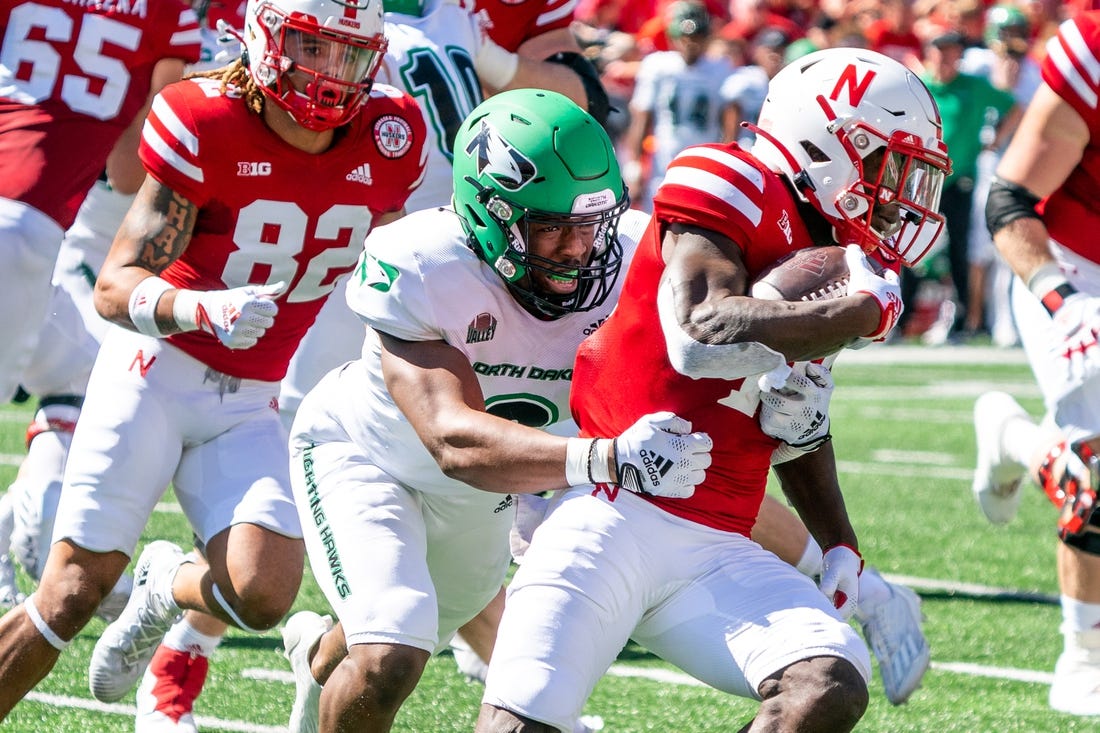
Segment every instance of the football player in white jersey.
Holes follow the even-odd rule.
[[[617,299],[620,270],[647,220],[635,211],[619,222],[628,202],[609,137],[592,117],[562,95],[534,89],[498,94],[476,108],[460,129],[455,146],[454,205],[413,213],[372,235],[347,290],[348,304],[371,327],[362,358],[331,371],[304,399],[291,429],[292,480],[314,574],[344,628],[341,635],[315,614],[297,614],[285,635],[292,664],[320,698],[320,730],[337,730],[354,720],[360,730],[388,731],[400,706],[415,687],[430,656],[497,594],[510,560],[508,537],[514,511],[513,495],[640,476],[636,489],[674,497],[690,494],[709,462],[709,439],[669,413],[645,416],[612,442],[556,437],[545,430],[567,419],[570,377],[577,344],[606,318]],[[657,483],[635,470],[643,450],[671,457],[676,466]]]
[[[703,5],[693,0],[679,0],[667,7],[669,21],[666,33],[674,50],[653,53],[645,57],[640,64],[630,105],[631,121],[621,146],[629,159],[623,166],[625,180],[643,209],[650,210],[649,203],[669,164],[678,152],[691,145],[733,139],[734,133],[723,129],[723,109],[727,103],[720,94],[724,81],[735,69],[727,57],[711,58],[705,54],[711,36],[709,13]],[[655,143],[648,178],[643,175],[642,161],[645,140],[651,132]]]

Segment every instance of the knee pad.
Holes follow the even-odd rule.
[[[1069,445],[1064,440],[1051,448],[1037,472],[1041,488],[1059,510],[1058,537],[1072,546],[1078,546],[1068,542],[1068,538],[1085,534],[1086,526],[1092,523],[1097,497],[1097,489],[1100,485],[1100,459],[1083,440]],[[1093,541],[1083,536],[1074,541],[1091,547]]]

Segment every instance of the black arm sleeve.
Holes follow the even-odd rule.
[[[1035,208],[1041,200],[1023,186],[995,177],[990,185],[985,211],[987,228],[993,236],[1001,229],[1017,219],[1026,218],[1041,219]]]
[[[547,62],[562,64],[572,69],[579,77],[585,90],[588,101],[588,111],[602,126],[606,123],[610,110],[610,103],[609,98],[600,81],[598,72],[591,62],[581,55],[574,52],[559,52],[547,58]]]

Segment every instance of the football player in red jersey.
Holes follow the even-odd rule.
[[[1010,299],[1015,320],[1048,413],[1040,427],[1008,393],[990,392],[978,397],[974,413],[979,458],[971,489],[989,521],[1003,524],[1016,516],[1025,474],[1034,480],[1059,509],[1057,562],[1061,599],[1064,648],[1056,664],[1050,695],[1051,708],[1075,715],[1100,715],[1100,518],[1093,514],[1098,486],[1096,453],[1100,452],[1100,247],[1095,233],[1100,223],[1096,202],[1100,177],[1100,150],[1097,145],[1100,122],[1099,84],[1093,70],[1100,64],[1100,12],[1087,12],[1063,23],[1047,44],[1041,71],[1043,79],[999,165],[986,202],[986,218],[997,249],[1015,274]]]
[[[512,0],[473,0],[473,6],[482,19],[484,34],[482,44],[475,59],[480,79],[490,92],[524,88],[540,88],[562,93],[590,112],[603,125],[610,111],[610,103],[596,69],[584,56],[570,27],[578,0],[529,0],[523,3]]]
[[[51,275],[65,229],[71,224],[81,201],[104,168],[114,147],[125,134],[135,142],[112,157],[119,162],[135,157],[137,124],[149,99],[163,86],[179,79],[186,62],[198,60],[200,36],[196,14],[181,0],[157,3],[76,3],[59,0],[30,0],[4,3],[0,10],[0,244],[5,264],[0,306],[20,317],[4,319],[0,334],[5,346],[0,355],[0,400],[7,401],[14,395],[48,313]]]
[[[304,559],[301,531],[289,489],[286,437],[277,414],[278,384],[291,353],[340,275],[352,269],[369,228],[397,215],[423,174],[424,119],[411,97],[372,81],[385,47],[380,1],[251,0],[244,33],[248,58],[207,76],[171,85],[155,98],[142,134],[140,154],[148,174],[99,274],[96,307],[113,324],[100,351],[69,457],[53,546],[38,590],[0,621],[0,716],[4,716],[44,676],[125,568],[157,500],[169,481],[206,552],[209,566],[188,562],[172,543],[151,543],[138,559],[134,592],[118,621],[107,628],[94,653],[92,692],[101,699],[118,699],[128,690],[181,608],[201,610],[244,629],[265,630],[282,618],[297,593]]]
[[[756,717],[744,730],[847,731],[855,726],[867,705],[870,659],[862,641],[844,619],[856,603],[862,559],[841,498],[826,417],[831,381],[824,367],[798,364],[780,393],[790,363],[823,357],[830,345],[850,339],[885,338],[901,311],[896,273],[874,275],[863,252],[899,263],[916,263],[936,241],[944,222],[935,209],[948,163],[935,104],[919,80],[899,63],[872,51],[835,49],[810,54],[782,70],[772,81],[752,154],[730,144],[689,147],[674,160],[655,198],[654,216],[631,264],[616,311],[581,345],[576,362],[570,404],[584,443],[657,408],[671,410],[712,435],[713,463],[693,496],[674,502],[601,485],[566,492],[539,527],[513,580],[488,675],[478,732],[564,730],[629,638],[719,690],[762,701]],[[828,241],[848,245],[849,295],[829,301],[790,303],[747,298],[753,277],[788,251]],[[806,576],[749,540],[773,461],[785,493],[825,552],[820,591]]]

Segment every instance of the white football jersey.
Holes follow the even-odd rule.
[[[370,233],[364,254],[347,287],[348,304],[369,326],[398,338],[413,341],[444,341],[466,355],[478,376],[488,412],[544,430],[570,419],[569,396],[574,359],[580,342],[606,319],[617,301],[629,260],[649,220],[646,214],[632,209],[622,216],[619,231],[625,260],[614,290],[600,307],[548,321],[535,318],[512,297],[503,280],[468,247],[461,221],[451,208],[422,210]],[[323,441],[327,434],[354,441],[371,461],[402,483],[428,493],[459,494],[475,489],[444,475],[386,390],[380,366],[380,346],[377,338],[367,338],[362,359],[342,367],[341,382],[351,386],[319,410],[317,404],[301,407],[294,433]]]
[[[463,120],[482,100],[481,88],[472,60],[475,43],[475,23],[469,11],[455,0],[427,0],[421,17],[388,12],[384,16],[388,46],[377,80],[403,89],[416,99],[424,114],[429,137],[425,178],[406,203],[406,211],[449,205],[452,192],[452,144]]]
[[[688,147],[697,144],[721,142],[721,111],[723,104],[721,89],[724,81],[734,70],[728,58],[701,57],[695,64],[688,66],[678,51],[652,53],[641,60],[630,105],[634,109],[652,112],[653,118],[653,132],[656,142],[653,157],[654,178],[659,178],[676,154]]]

